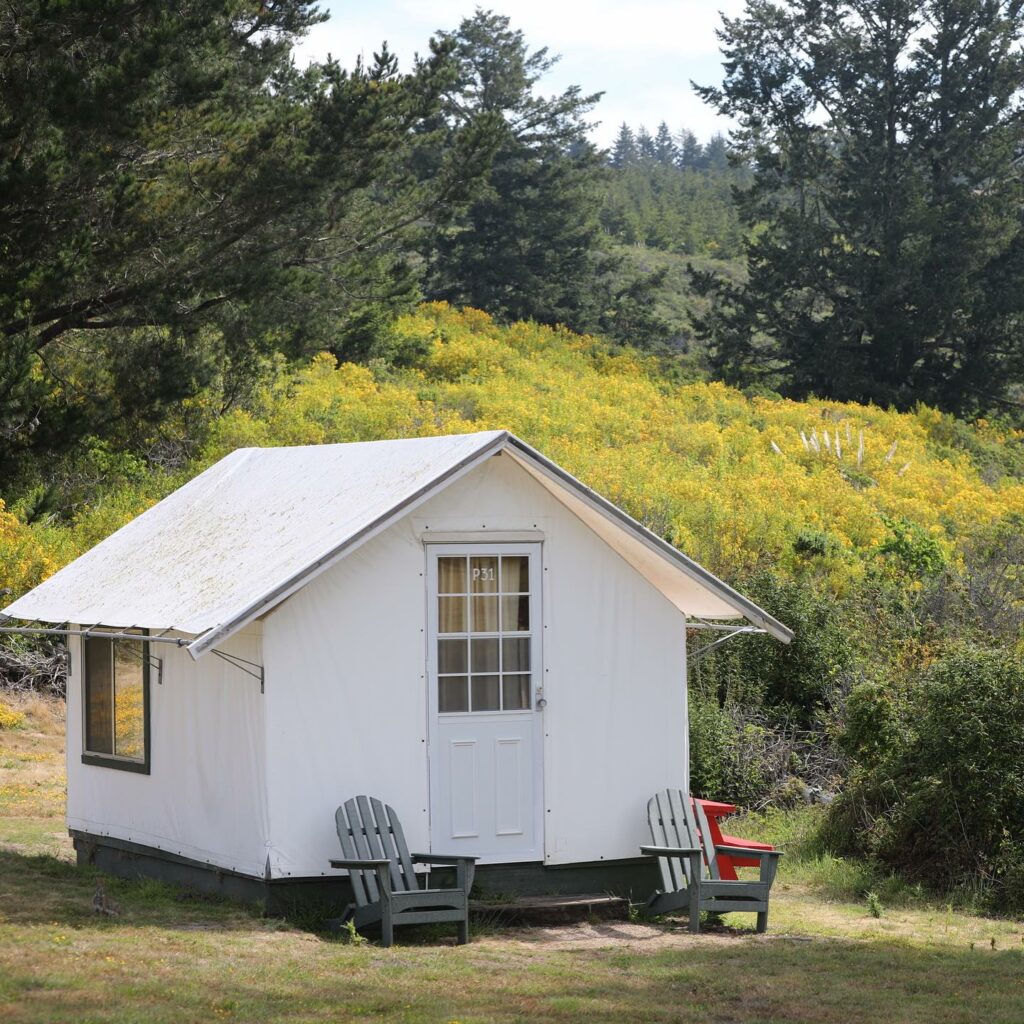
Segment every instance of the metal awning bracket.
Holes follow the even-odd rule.
[[[216,648],[210,648],[208,651],[250,676],[259,681],[261,694],[265,693],[265,673],[263,665],[248,660],[237,655],[230,654]]]
[[[155,642],[169,643],[179,647],[187,646],[190,642],[190,638],[178,637],[169,637],[164,634],[152,635],[133,634],[120,631],[109,631],[102,628],[100,624],[94,624],[83,629],[74,630],[67,627],[15,626],[0,625],[0,634],[25,635],[51,635],[67,637],[74,636],[86,638],[101,636],[105,639],[116,640]],[[9,618],[0,617],[0,623],[13,621]]]
[[[757,634],[766,634],[766,630],[760,627],[748,625],[739,626],[734,623],[725,623],[713,622],[698,618],[696,620],[687,622],[687,629],[702,629],[720,632],[724,634],[706,645],[695,650],[689,654],[689,661],[695,662],[712,650],[738,635]]]

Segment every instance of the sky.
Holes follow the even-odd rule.
[[[522,30],[531,51],[545,46],[563,58],[537,86],[545,94],[559,93],[570,85],[579,85],[585,93],[605,91],[591,118],[601,122],[590,134],[599,146],[609,146],[623,120],[635,128],[644,123],[652,132],[663,119],[674,132],[685,126],[704,140],[716,131],[727,131],[729,125],[696,97],[689,81],[716,85],[722,78],[715,28],[720,24],[720,11],[733,17],[743,9],[744,0],[520,0],[507,0],[490,8],[511,18],[512,27]],[[331,55],[348,68],[361,53],[369,60],[385,39],[407,69],[415,52],[426,52],[429,38],[438,29],[452,30],[478,6],[471,0],[325,0],[319,6],[330,14],[330,21],[315,28],[299,47],[296,59],[302,64]]]

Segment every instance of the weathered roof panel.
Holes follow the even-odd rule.
[[[280,588],[375,523],[504,438],[503,431],[476,434],[329,445],[239,449],[224,458],[3,610],[7,616],[44,621],[177,630],[196,636],[231,620],[254,602]]]

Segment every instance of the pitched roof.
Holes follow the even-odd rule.
[[[240,449],[230,454],[3,610],[5,616],[42,622],[174,630],[197,637],[188,648],[197,657],[285,599],[313,577],[490,456],[504,450],[688,615],[706,617],[745,617],[787,643],[792,631],[513,435],[501,430],[471,434],[329,445]]]

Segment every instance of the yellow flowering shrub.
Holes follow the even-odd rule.
[[[483,312],[430,304],[397,322],[396,333],[418,343],[430,339],[426,357],[413,370],[338,366],[332,356],[320,355],[305,369],[268,388],[251,411],[233,413],[217,424],[208,456],[216,458],[241,444],[319,443],[504,428],[523,438],[697,559],[722,572],[744,571],[768,557],[784,571],[797,565],[796,540],[808,530],[829,537],[830,549],[821,566],[839,591],[863,575],[864,560],[887,536],[886,518],[910,520],[926,531],[951,556],[964,533],[1012,514],[1024,515],[1024,486],[1012,479],[986,481],[966,449],[952,446],[956,429],[970,429],[972,445],[1000,445],[1015,440],[982,422],[971,429],[931,409],[903,414],[849,403],[751,398],[721,383],[672,385],[660,374],[656,361],[629,351],[614,351],[592,338],[526,323],[502,328]]]
[[[713,570],[735,575],[769,559],[784,574],[801,566],[800,538],[825,538],[818,566],[837,593],[856,585],[865,572],[866,559],[888,536],[887,520],[915,523],[951,558],[965,534],[1010,516],[1024,516],[1024,483],[997,470],[1001,456],[1014,451],[1018,467],[1024,460],[1024,435],[983,421],[970,426],[926,407],[906,414],[848,403],[750,397],[721,383],[674,384],[661,373],[657,360],[564,330],[523,323],[501,328],[484,312],[429,303],[395,324],[395,337],[424,353],[413,368],[343,365],[325,353],[293,373],[282,368],[245,409],[234,409],[213,422],[204,448],[187,472],[120,488],[82,511],[69,529],[26,527],[0,505],[0,585],[21,592],[137,514],[190,475],[240,446],[315,444],[505,428],[515,433]]]
[[[0,698],[0,730],[10,729],[14,729],[22,725],[25,719],[25,715],[21,712],[17,711]]]
[[[13,593],[21,593],[39,583],[57,569],[63,562],[61,546],[57,539],[23,525],[16,516],[7,510],[4,502],[0,498],[0,592],[8,588]]]

